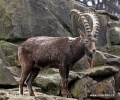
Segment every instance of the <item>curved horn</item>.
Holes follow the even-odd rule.
[[[84,23],[85,29],[89,34],[97,34],[99,31],[99,26],[100,28],[99,23],[99,21],[97,16],[93,11],[83,12],[83,13],[78,10],[74,9],[72,10],[71,11],[71,15],[77,15],[82,21]],[[93,21],[93,25],[92,32],[90,26],[85,16],[90,16]]]
[[[86,18],[83,14],[83,13],[78,10],[75,9],[71,10],[70,15],[70,16],[73,15],[80,17],[78,19],[79,22],[80,18],[82,22],[85,29],[85,34],[88,33],[92,32],[91,31],[90,25],[89,24]],[[82,31],[81,30],[81,32],[82,32]]]
[[[89,16],[90,16],[93,21],[93,25],[92,30],[90,34],[98,34],[100,27],[98,16],[92,11],[88,11],[88,12],[82,14]]]

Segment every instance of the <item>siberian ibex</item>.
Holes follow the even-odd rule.
[[[34,97],[34,93],[32,87],[32,83],[33,81],[37,76],[41,68],[45,68],[46,66],[52,68],[58,68],[59,70],[62,81],[62,95],[66,97],[71,97],[71,95],[68,90],[68,78],[69,72],[73,65],[79,60],[86,54],[88,58],[89,66],[90,67],[92,67],[92,59],[96,49],[95,44],[96,38],[99,28],[99,24],[98,19],[95,13],[90,11],[88,12],[81,13],[81,12],[75,9],[71,11],[71,14],[77,15],[83,21],[86,31],[86,32],[84,35],[83,33],[78,37],[74,38],[64,37],[50,37],[44,36],[34,37],[27,40],[19,46],[18,50],[18,54],[17,57],[22,67],[21,80],[20,78],[19,87],[19,91],[22,96],[23,94],[23,85],[26,80],[26,83],[29,91],[29,95]],[[91,30],[87,20],[85,16],[90,16],[93,21],[93,26],[92,30]]]

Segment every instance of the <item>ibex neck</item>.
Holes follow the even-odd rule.
[[[77,38],[71,42],[71,57],[72,63],[75,63],[85,55],[85,46],[83,42],[81,42],[81,39],[79,37]]]

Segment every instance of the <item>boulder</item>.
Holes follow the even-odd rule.
[[[107,52],[114,55],[120,56],[120,51],[119,53],[120,49],[120,45],[113,45],[107,48]]]
[[[9,69],[13,76],[18,77],[22,76],[21,75],[21,68],[19,67],[13,66],[11,67],[7,67],[7,69]]]
[[[85,71],[87,75],[92,76],[99,76],[112,75],[120,71],[119,70],[117,67],[113,66],[100,66],[98,67],[89,69]]]
[[[53,75],[48,75],[44,76],[40,75],[36,78],[34,83],[35,85],[36,86],[41,88],[43,93],[51,95],[59,95],[60,93],[60,88],[61,90],[60,86],[61,88],[60,84],[61,86],[61,82],[59,74],[55,74]]]
[[[120,44],[120,21],[116,21],[110,20],[108,24],[109,26],[109,36],[111,44],[116,45]],[[114,26],[114,27],[113,28],[113,26]]]
[[[9,70],[0,62],[0,85],[4,86],[2,87],[3,89],[5,85],[10,86],[14,86],[18,85],[18,84]]]
[[[111,77],[110,77],[101,81],[96,84],[94,84],[94,85],[90,87],[90,91],[91,91],[89,96],[92,98],[96,98],[107,99],[114,99],[115,97],[115,87],[114,89],[115,85],[115,80],[113,76]]]
[[[70,33],[64,27],[64,26],[69,27],[71,27],[70,20],[70,18],[65,14],[69,15],[70,7],[70,3],[71,5],[75,4],[71,1],[73,0],[67,1],[61,0],[63,1],[55,0],[40,0],[36,1],[30,0],[21,0],[15,1],[17,0],[12,0],[4,1],[6,0],[1,0],[0,5],[3,5],[1,6],[0,7],[1,14],[0,19],[0,39],[12,41],[20,41],[24,39],[30,38],[30,37],[43,35],[50,36],[70,36]],[[65,23],[67,24],[64,24]]]
[[[100,66],[106,65],[105,64],[105,62],[107,58],[106,58],[102,52],[98,51],[97,50],[94,56],[93,63],[93,67]]]
[[[0,41],[0,60],[1,58],[3,62],[7,67],[11,66],[15,66],[16,65],[15,61],[15,57],[17,53],[17,51],[18,45],[8,42],[4,41]]]
[[[74,97],[80,100],[82,100],[87,97],[88,93],[90,92],[88,87],[90,87],[92,85],[98,83],[91,78],[87,76],[83,78],[78,80],[79,81],[77,81],[72,85],[70,90],[73,96]]]
[[[116,45],[120,44],[120,31],[119,27],[115,27],[115,29],[111,29],[110,32],[109,37],[110,35],[109,39],[110,37],[110,42],[115,45]]]
[[[120,93],[119,91],[116,95],[115,100],[120,100]]]
[[[0,100],[8,100],[8,97],[4,96],[0,96]]]
[[[115,86],[116,92],[120,92],[120,71],[114,75],[115,79]]]
[[[110,65],[115,65],[120,66],[120,57],[118,58],[110,58],[106,60],[106,63]]]
[[[79,72],[86,70],[88,67],[87,59],[85,55],[83,58],[82,58],[77,62],[75,64],[72,69],[72,71]]]
[[[73,10],[74,6],[74,2],[76,1],[72,0],[67,1],[65,0],[46,0],[45,2],[48,8],[51,12],[58,20],[61,24],[61,26],[62,24],[64,28],[69,31],[72,31],[72,25],[70,17],[70,12],[72,8]]]

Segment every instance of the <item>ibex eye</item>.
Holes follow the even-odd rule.
[[[89,40],[85,40],[86,44],[88,41]]]

